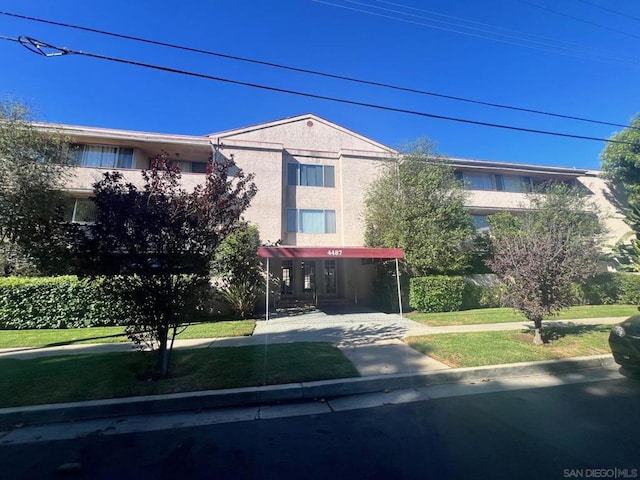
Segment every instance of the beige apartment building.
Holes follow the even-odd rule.
[[[232,157],[241,169],[254,174],[258,192],[245,216],[246,220],[258,226],[263,242],[280,246],[259,249],[270,272],[280,279],[280,291],[276,301],[301,300],[317,302],[337,300],[358,303],[371,301],[374,261],[395,259],[403,255],[399,249],[364,249],[363,202],[369,186],[383,168],[399,158],[396,150],[312,114],[306,114],[262,124],[200,136],[172,135],[64,125],[42,127],[54,128],[70,139],[76,167],[67,187],[74,199],[69,208],[69,219],[80,222],[93,220],[90,200],[93,184],[106,171],[117,169],[132,183],[141,182],[140,169],[148,168],[150,158],[165,150],[180,166],[185,189],[202,182],[209,157]],[[591,194],[609,228],[609,242],[614,243],[629,230],[622,216],[608,199],[608,189],[596,172],[571,168],[459,159],[453,158],[451,162],[468,190],[468,204],[478,229],[487,228],[486,215],[501,211],[515,211],[526,207],[526,195],[535,185],[552,179],[582,186]]]

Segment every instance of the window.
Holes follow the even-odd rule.
[[[472,216],[472,220],[476,229],[476,231],[481,232],[487,232],[490,230],[490,226],[488,222],[487,221],[487,215],[483,215],[473,214]]]
[[[497,190],[501,191],[514,192],[527,192],[531,191],[531,181],[530,177],[526,176],[502,175],[496,175],[496,182]]]
[[[336,215],[335,210],[287,209],[287,232],[314,233],[336,233]]]
[[[207,169],[207,162],[192,162],[191,165],[191,172],[194,173],[206,173]]]
[[[466,189],[475,190],[492,190],[523,193],[531,191],[532,182],[530,176],[504,175],[495,175],[477,172],[457,171],[456,176],[464,181]]]
[[[463,179],[465,183],[465,187],[472,190],[494,190],[492,178],[490,174],[479,173],[473,172],[466,172],[466,170],[463,174]]]
[[[64,215],[64,220],[68,222],[79,223],[92,223],[96,221],[97,217],[97,210],[95,204],[89,198],[68,198],[65,204]]]
[[[331,188],[335,187],[335,175],[333,166],[323,165],[309,165],[305,164],[289,163],[287,166],[287,184],[291,186],[314,186]]]
[[[70,153],[75,165],[91,167],[118,168],[132,168],[133,162],[133,148],[129,148],[113,146],[74,144],[70,146]]]
[[[181,160],[179,161],[172,161],[172,164],[176,165],[180,170],[181,173],[206,173],[207,167],[207,162],[197,162],[185,161]]]

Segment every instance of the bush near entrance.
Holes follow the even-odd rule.
[[[427,277],[415,277],[410,280],[410,306],[422,312],[435,312],[458,311],[463,307],[465,293],[468,289],[467,284],[462,276],[431,276]]]

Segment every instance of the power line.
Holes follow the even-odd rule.
[[[605,50],[589,47],[568,42],[560,41],[544,37],[485,23],[444,14],[424,9],[389,1],[381,0],[375,0],[376,2],[401,8],[406,10],[419,12],[455,20],[455,21],[478,25],[489,29],[473,27],[439,20],[426,16],[413,14],[402,11],[385,8],[353,0],[341,0],[345,2],[366,6],[372,8],[380,9],[407,16],[415,17],[477,31],[494,35],[561,49],[571,49],[583,52],[587,49],[595,53],[600,52],[605,55],[612,55],[622,56],[617,52],[609,52]],[[629,60],[637,60],[637,58],[628,55]],[[536,48],[531,46],[526,46],[530,48]],[[497,38],[492,40],[500,41]]]
[[[424,117],[515,131],[569,138],[639,146],[640,145],[632,142],[543,130],[494,123],[447,116],[412,110],[393,107],[382,105],[311,93],[230,79],[197,72],[188,71],[164,66],[81,51],[63,47],[59,47],[21,35],[18,39],[7,37],[1,39],[18,42],[33,52],[47,57],[73,54],[161,71],[221,82],[275,92],[344,104]]]
[[[536,43],[545,44],[552,47],[565,48],[571,48],[580,51],[587,49],[596,52],[601,52],[605,55],[616,55],[620,56],[619,52],[613,52],[597,48],[589,47],[574,43],[562,41],[529,33],[525,33],[518,30],[509,29],[500,26],[494,25],[436,12],[403,4],[385,0],[375,0],[376,2],[402,8],[407,10],[414,11],[451,19],[461,22],[477,25],[491,29],[511,33],[510,38],[518,38],[525,41],[536,41],[528,38],[539,39]],[[597,7],[598,6],[585,0],[577,0]],[[622,55],[631,60],[637,60],[637,58],[632,56]],[[434,20],[423,16],[418,18],[424,18],[428,20]],[[342,0],[351,2],[353,0]],[[398,13],[405,14],[404,12],[396,12]],[[463,28],[470,28],[462,25]],[[488,33],[493,34],[490,30]]]
[[[0,15],[8,16],[41,23],[64,27],[129,40],[196,53],[275,68],[323,77],[394,90],[480,105],[553,117],[604,125],[626,128],[636,128],[630,125],[604,121],[528,108],[483,101],[474,99],[417,89],[341,75],[290,66],[281,64],[242,57],[212,51],[123,34],[82,26],[38,18],[4,11],[0,11]]]
[[[631,62],[638,67],[638,58],[605,51],[598,49],[588,48],[600,58],[596,58],[583,54],[585,47],[573,46],[566,47],[528,39],[521,36],[517,38],[512,35],[507,35],[488,31],[488,35],[495,35],[503,37],[511,37],[517,41],[507,40],[477,33],[468,32],[446,27],[434,25],[396,16],[371,11],[363,9],[335,3],[324,0],[311,0],[315,2],[370,15],[438,30],[445,31],[476,38],[484,39],[515,46],[538,50],[550,53],[558,54],[581,59],[594,60],[610,64],[621,64],[622,61],[626,66]],[[391,10],[351,0],[342,0],[342,1],[385,10]],[[407,16],[412,16],[425,19],[422,17],[392,10],[392,12]],[[456,25],[456,27],[477,30],[481,30],[474,28],[465,26]],[[443,23],[449,23],[433,19],[427,18],[427,20]],[[605,56],[596,52],[599,50],[603,52]],[[538,45],[532,45],[529,43],[540,44]],[[573,49],[573,52],[566,51],[564,51]],[[618,58],[611,58],[612,55]]]
[[[576,0],[582,3],[611,13],[638,21],[640,21],[640,17],[638,17],[628,14],[623,13],[613,9],[600,5],[594,3],[586,0]]]
[[[557,15],[565,17],[593,26],[627,36],[637,39],[640,39],[640,36],[631,33],[616,29],[594,22],[587,20],[568,14],[555,10],[551,8],[536,4],[527,0],[518,0],[521,2],[542,10],[544,10]]]

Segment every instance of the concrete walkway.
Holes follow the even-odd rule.
[[[400,340],[407,336],[453,333],[530,329],[530,322],[517,322],[490,324],[432,327],[426,326],[395,314],[364,310],[345,313],[338,311],[304,311],[283,313],[275,316],[268,321],[258,321],[253,336],[215,339],[194,339],[176,340],[174,348],[208,348],[230,346],[261,345],[298,342],[327,342],[337,345],[363,376],[425,372],[449,369],[447,365],[417,352]],[[44,356],[131,351],[134,347],[129,343],[112,344],[84,344],[39,348],[18,348],[0,349],[0,358],[26,359]],[[609,318],[583,319],[564,321],[550,321],[545,323],[565,326],[611,324],[623,321],[627,317],[611,317]]]

